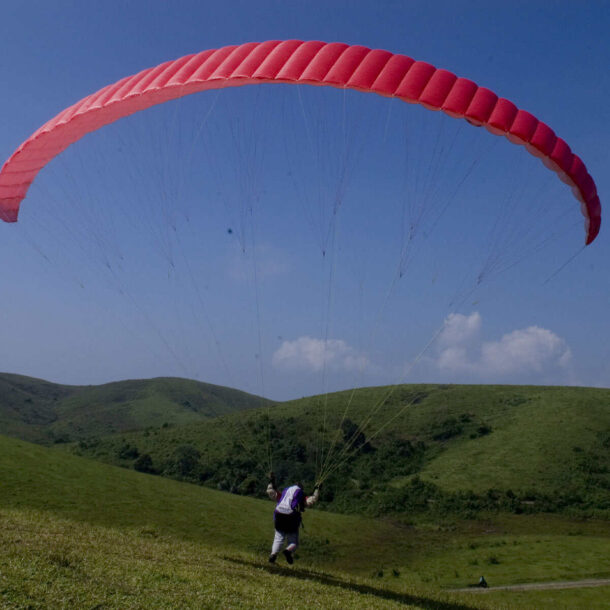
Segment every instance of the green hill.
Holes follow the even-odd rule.
[[[136,433],[86,439],[71,449],[77,453],[128,467],[142,465],[142,456],[148,456],[145,470],[244,494],[257,494],[256,480],[263,478],[269,467],[269,450],[280,482],[299,479],[311,486],[325,461],[327,506],[344,512],[421,514],[430,512],[472,514],[486,509],[512,512],[569,511],[608,515],[610,511],[610,390],[580,388],[497,386],[442,386],[420,385],[365,389],[294,401],[258,410],[174,428],[159,428]],[[358,427],[374,411],[374,416],[360,434]]]
[[[334,514],[317,509],[307,512],[298,562],[292,567],[269,566],[266,559],[272,534],[270,502],[239,496],[122,469],[0,435],[0,546],[0,606],[9,608],[86,607],[133,608],[181,607],[188,608],[293,606],[299,609],[312,606],[372,608],[403,607],[457,610],[500,607],[527,607],[548,608],[575,607],[602,608],[607,590],[573,590],[523,595],[514,606],[503,592],[481,596],[445,592],[441,590],[475,582],[483,570],[490,584],[550,580],[608,577],[607,559],[608,523],[566,520],[525,515],[503,520],[408,527],[392,521]]]
[[[0,373],[0,429],[2,433],[34,442],[49,444],[132,430],[140,430],[152,426],[186,424],[233,412],[256,407],[267,403],[264,399],[237,390],[180,378],[158,378],[146,380],[127,380],[96,386],[69,386],[18,375]]]
[[[65,386],[16,375],[0,374],[0,429],[3,433],[44,444],[67,445],[74,453],[119,465],[245,495],[261,496],[260,482],[273,467],[280,482],[301,479],[308,487],[323,473],[327,509],[368,514],[407,513],[412,516],[450,513],[468,517],[487,510],[507,512],[574,512],[607,516],[610,512],[610,390],[571,387],[416,385],[361,389],[275,404],[239,391],[183,379],[167,378],[125,381],[96,386]]]

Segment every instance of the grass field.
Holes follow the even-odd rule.
[[[449,594],[431,586],[414,585],[396,578],[391,580],[364,577],[319,566],[269,566],[261,555],[232,549],[223,550],[165,535],[149,527],[133,528],[110,528],[64,519],[39,511],[1,509],[0,513],[2,554],[0,558],[0,599],[3,608],[218,608],[315,607],[334,608],[422,608],[457,610],[476,608],[603,608],[610,588],[545,591]]]
[[[508,608],[603,608],[609,587],[542,592],[448,593],[444,589],[467,586],[483,574],[491,585],[610,576],[607,550],[610,538],[609,522],[540,515],[492,516],[488,519],[411,525],[393,521],[335,514],[317,510],[308,511],[299,560],[293,568],[265,563],[272,534],[271,503],[121,469],[0,436],[1,527],[0,592],[3,607],[110,607],[114,608],[311,606],[329,607]]]
[[[309,607],[342,608],[349,607],[372,608],[443,608],[459,610],[472,607],[468,603],[452,601],[447,594],[422,590],[409,592],[391,589],[370,580],[312,569],[271,567],[253,554],[221,551],[196,543],[180,541],[146,529],[117,530],[69,521],[30,511],[0,511],[2,522],[0,572],[1,600],[4,608],[42,608],[55,607],[102,608],[228,608]]]

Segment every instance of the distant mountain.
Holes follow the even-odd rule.
[[[63,385],[20,375],[0,373],[0,433],[39,443],[52,444],[129,431],[136,431],[148,428],[192,423],[238,411],[259,407],[268,404],[265,399],[237,390],[191,380],[176,378],[161,378],[121,381],[95,386],[77,386]]]

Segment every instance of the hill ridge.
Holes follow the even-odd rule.
[[[204,382],[176,377],[156,377],[148,379],[127,379],[95,385],[67,385],[12,373],[0,373],[0,429],[3,433],[22,439],[45,444],[67,442],[99,435],[144,429],[153,426],[185,424],[267,404],[266,399],[238,390]]]

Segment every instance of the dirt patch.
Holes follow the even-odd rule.
[[[529,583],[490,587],[484,588],[476,586],[466,588],[454,589],[448,591],[452,592],[478,592],[482,593],[498,591],[516,591],[561,589],[595,587],[606,586],[610,586],[610,579],[588,579],[577,581],[563,581],[539,583]]]

